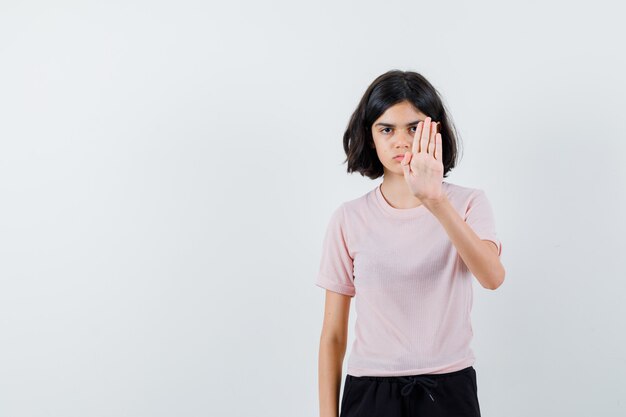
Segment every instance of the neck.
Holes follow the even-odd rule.
[[[416,197],[412,193],[403,176],[392,175],[394,176],[385,175],[381,187],[381,191],[384,197],[393,208],[404,209],[413,208],[422,205],[422,202]]]

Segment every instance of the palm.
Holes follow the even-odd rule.
[[[436,124],[432,123],[429,116],[424,122],[418,125],[412,147],[412,151],[405,154],[402,164],[405,179],[412,193],[420,200],[439,200],[442,196],[442,185],[444,168],[442,161],[442,155],[441,134],[436,133]]]

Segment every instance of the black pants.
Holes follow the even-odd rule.
[[[360,376],[346,375],[339,417],[480,417],[480,411],[477,393],[476,372],[472,365],[461,370],[449,373],[383,377],[377,376]]]

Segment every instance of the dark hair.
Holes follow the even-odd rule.
[[[384,168],[376,153],[371,130],[373,124],[389,107],[404,101],[408,101],[419,111],[441,123],[439,130],[442,137],[444,177],[455,167],[457,160],[457,133],[437,90],[419,73],[409,71],[391,70],[377,77],[367,89],[351,117],[343,138],[343,145],[347,158],[347,172],[351,173],[355,171],[372,179],[376,179],[384,174]]]

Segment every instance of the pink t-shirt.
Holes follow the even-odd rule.
[[[407,209],[394,208],[385,200],[378,186],[361,197],[342,203],[331,216],[324,239],[319,272],[314,282],[317,286],[355,298],[356,319],[353,342],[348,362],[347,373],[354,376],[394,376],[447,373],[462,369],[474,364],[475,357],[470,346],[473,334],[470,315],[473,297],[472,284],[473,276],[462,260],[438,219],[423,205]],[[479,237],[496,243],[500,255],[503,246],[496,235],[494,217],[490,203],[483,190],[465,187],[442,181],[442,187],[453,207]]]

